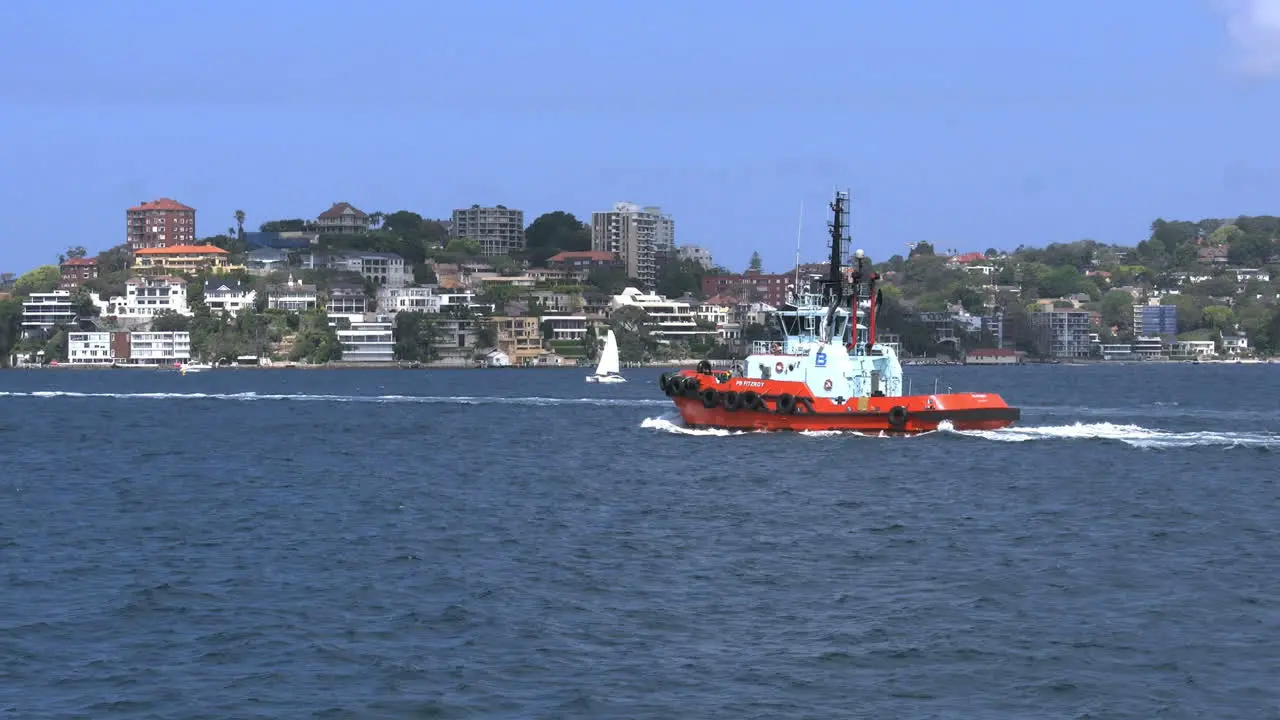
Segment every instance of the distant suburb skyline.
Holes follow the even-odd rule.
[[[1148,0],[1017,3],[1006,0],[905,0],[893,3],[815,2],[792,6],[755,0],[524,3],[507,0],[442,3],[383,0],[366,4],[251,2],[167,5],[125,0],[107,4],[15,3],[0,34],[0,56],[13,71],[0,75],[0,194],[10,212],[0,250],[0,271],[20,272],[51,261],[67,246],[84,245],[93,253],[124,241],[126,207],[166,196],[196,208],[198,236],[224,232],[243,208],[253,229],[265,220],[314,216],[341,200],[369,212],[405,209],[444,219],[454,207],[501,204],[525,210],[527,223],[546,211],[567,210],[584,220],[622,200],[661,207],[675,217],[677,243],[706,246],[719,264],[741,270],[758,250],[768,271],[791,267],[803,202],[803,261],[824,257],[827,204],[835,187],[850,189],[853,242],[880,261],[919,240],[965,252],[1091,239],[1136,244],[1153,220],[1280,213],[1280,0]]]

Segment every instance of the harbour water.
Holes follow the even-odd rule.
[[[902,438],[710,432],[684,429],[655,383],[662,369],[628,369],[626,385],[587,385],[582,370],[417,371],[0,372],[0,716],[19,718],[934,718],[1262,718],[1280,715],[1275,649],[1280,643],[1280,409],[1280,371],[1273,366],[1094,366],[907,368],[915,387],[998,392],[1024,410],[1020,427],[1004,431]]]

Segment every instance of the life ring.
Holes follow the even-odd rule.
[[[906,423],[908,415],[905,406],[893,406],[888,413],[888,421],[890,425],[896,428],[902,428]]]
[[[782,373],[784,369],[784,365],[782,361],[778,361],[775,366],[775,372]]]
[[[830,391],[833,386],[833,381],[829,378],[825,380],[823,385],[824,391]]]
[[[741,396],[741,404],[743,409],[750,411],[754,411],[761,408],[762,402],[759,394],[753,391],[746,391]]]
[[[700,395],[704,408],[710,409],[716,407],[719,399],[717,391],[713,388],[707,388],[701,391]]]
[[[780,414],[791,414],[795,411],[797,402],[795,397],[787,392],[779,395],[776,401],[776,411]]]
[[[725,409],[731,411],[735,411],[739,409],[741,405],[741,398],[736,391],[728,391],[721,396],[721,401]]]

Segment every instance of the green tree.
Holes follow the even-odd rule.
[[[86,257],[87,253],[86,249],[82,246],[70,246],[65,253],[65,257],[71,259],[77,259]]]
[[[548,258],[562,251],[583,251],[591,249],[591,229],[571,213],[558,210],[540,215],[525,229],[526,251],[532,264],[541,265]]]
[[[1233,330],[1235,325],[1235,317],[1232,308],[1220,305],[1211,305],[1204,308],[1202,312],[1201,326],[1223,332],[1229,332]]]
[[[1114,289],[1103,296],[1099,310],[1103,324],[1107,327],[1117,326],[1126,330],[1131,328],[1133,315],[1133,296],[1127,292]]]
[[[748,269],[752,271],[759,272],[762,270],[762,259],[759,252],[753,252],[749,261]]]
[[[0,367],[8,367],[11,353],[21,340],[21,322],[23,311],[21,300],[16,298],[0,300]]]
[[[674,259],[667,262],[663,269],[662,276],[657,285],[657,292],[665,297],[676,298],[686,294],[700,295],[705,270],[698,262],[691,260]]]
[[[190,318],[180,314],[172,310],[165,310],[156,314],[153,319],[151,325],[153,331],[158,332],[185,332],[190,330]]]
[[[271,220],[260,224],[259,229],[262,232],[302,232],[308,230],[309,223],[305,220],[301,219],[288,219],[284,220]]]
[[[236,236],[238,240],[243,241],[244,239],[244,226],[246,215],[244,211],[237,209],[234,213],[234,217],[237,229]]]
[[[1203,309],[1201,302],[1194,296],[1182,294],[1164,296],[1161,300],[1161,305],[1173,305],[1177,307],[1178,328],[1183,332],[1191,331],[1202,327]]]
[[[33,269],[18,277],[13,284],[12,293],[17,296],[27,296],[33,293],[51,292],[56,289],[61,276],[60,268],[56,265],[44,265]]]
[[[479,256],[482,250],[479,242],[473,239],[461,237],[450,239],[445,249],[448,253],[466,256],[475,257]]]
[[[398,312],[395,317],[396,342],[393,348],[394,357],[398,360],[408,362],[429,362],[437,358],[436,346],[444,336],[437,317],[430,314],[421,312]]]
[[[327,314],[321,310],[298,313],[299,327],[290,357],[291,360],[303,360],[313,364],[322,364],[340,360],[342,350],[335,329],[329,326]]]

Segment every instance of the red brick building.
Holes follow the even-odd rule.
[[[722,295],[738,298],[740,302],[760,301],[776,307],[785,302],[787,285],[795,283],[795,276],[791,274],[765,274],[749,270],[740,275],[704,275],[702,279],[702,296],[707,297]]]
[[[144,202],[137,206],[128,209],[126,213],[127,229],[127,243],[131,252],[146,248],[162,248],[174,245],[187,245],[194,244],[196,238],[195,217],[195,209],[168,198],[162,198],[151,202]]]
[[[60,264],[61,275],[57,289],[71,291],[77,289],[83,285],[85,281],[98,277],[97,259],[84,257],[82,258],[69,258]]]

